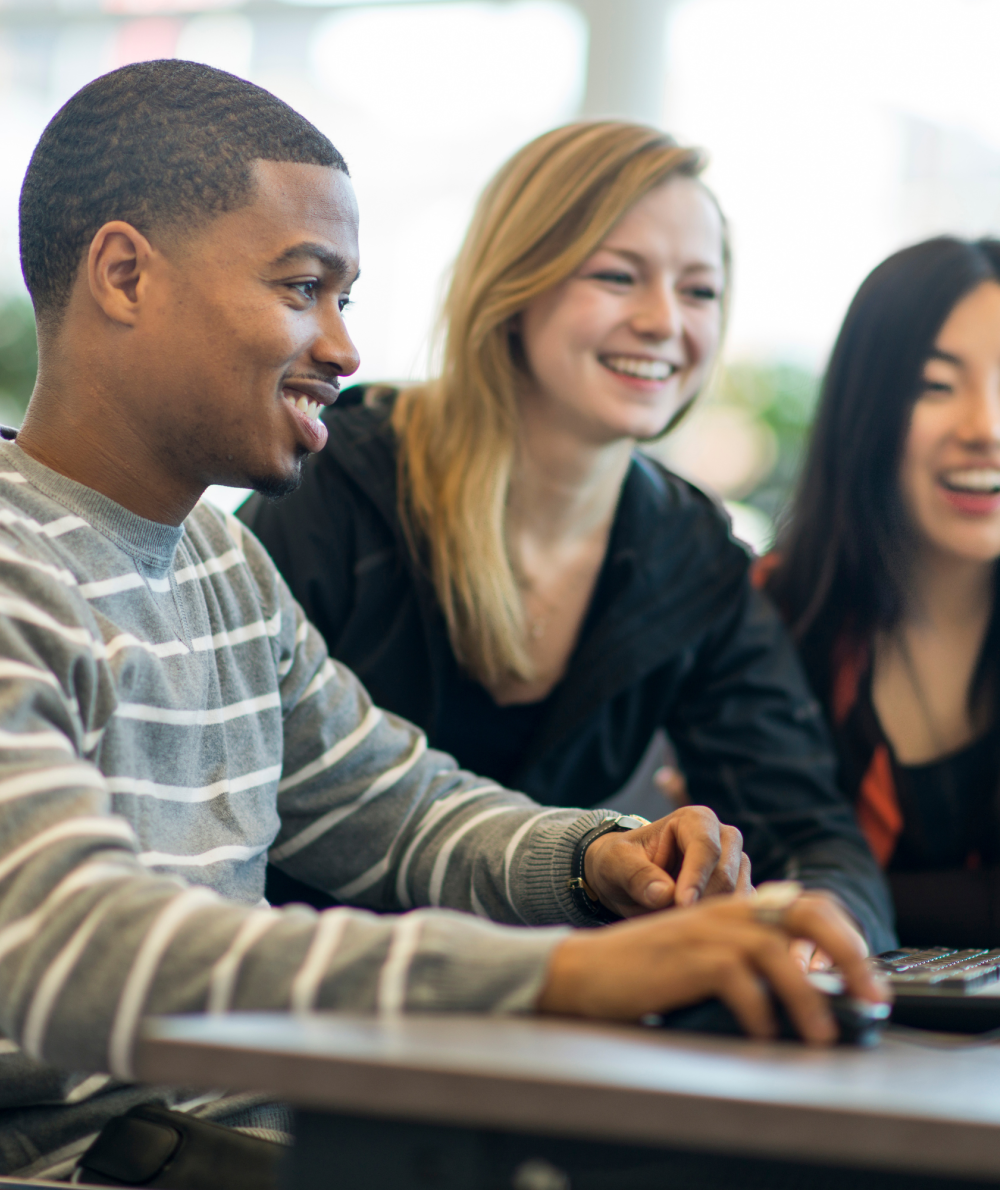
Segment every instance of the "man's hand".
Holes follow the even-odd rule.
[[[705,806],[686,806],[651,824],[628,832],[612,832],[599,837],[588,847],[585,857],[585,881],[608,909],[626,918],[675,905],[686,908],[708,894],[750,891],[750,861],[742,851],[742,836],[736,828],[721,824],[714,813]]]
[[[777,1029],[766,985],[777,994],[804,1040],[828,1044],[837,1038],[836,1026],[823,997],[808,981],[789,950],[790,937],[812,939],[839,966],[851,995],[871,1001],[886,1000],[886,992],[867,967],[863,942],[835,901],[824,893],[806,892],[786,912],[784,930],[754,920],[752,898],[741,896],[718,898],[689,909],[658,914],[597,929],[576,931],[553,951],[546,982],[538,999],[537,1011],[604,1019],[637,1020],[647,1013],[668,1011],[716,996],[727,1004],[747,1033],[759,1038],[774,1037]]]

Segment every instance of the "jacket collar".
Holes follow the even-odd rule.
[[[626,475],[611,532],[608,551],[571,665],[556,691],[552,707],[524,763],[529,764],[574,731],[581,721],[694,642],[685,641],[682,624],[689,615],[698,620],[720,616],[720,605],[735,606],[740,584],[746,581],[749,561],[745,551],[727,536],[724,522],[707,496],[637,450]],[[431,658],[435,703],[441,693],[441,658],[448,655],[445,627],[429,577],[407,548],[398,520],[395,440],[388,418],[392,397],[367,408],[363,386],[354,386],[343,393],[334,410],[348,406],[348,417],[330,413],[331,433],[327,449],[375,506],[392,531],[413,574]]]

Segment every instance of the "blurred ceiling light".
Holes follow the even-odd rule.
[[[165,15],[195,13],[223,9],[240,8],[246,0],[100,0],[100,11],[114,15]]]
[[[347,108],[363,107],[367,117],[399,131],[405,129],[430,141],[482,134],[489,125],[527,122],[542,127],[566,118],[576,107],[582,95],[587,30],[579,13],[567,4],[548,0],[515,0],[509,3],[459,2],[349,11],[332,15],[322,22],[310,46],[313,74],[321,89]]]
[[[111,64],[113,69],[134,63],[174,57],[182,24],[179,20],[162,17],[150,17],[122,23],[116,32]]]
[[[200,62],[224,70],[242,77],[249,77],[253,48],[253,25],[247,17],[236,14],[198,16],[186,22],[178,37],[175,53],[178,58]]]

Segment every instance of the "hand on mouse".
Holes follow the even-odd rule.
[[[637,1020],[649,1012],[665,1012],[713,997],[723,1000],[749,1035],[765,1039],[776,1036],[776,1025],[767,986],[782,1000],[794,1025],[806,1041],[823,1044],[836,1041],[837,1029],[823,996],[806,979],[789,946],[789,938],[808,938],[818,945],[840,969],[849,993],[863,1000],[884,1001],[886,990],[867,967],[865,945],[842,909],[826,893],[805,892],[785,911],[782,929],[755,919],[753,899],[747,896],[718,897],[688,909],[650,915],[598,929],[576,931],[555,948],[537,1005],[540,1012],[619,1020]]]
[[[585,857],[585,880],[605,907],[625,918],[676,905],[689,906],[706,895],[750,891],[750,862],[742,850],[742,836],[736,828],[724,825],[706,806],[686,806],[657,821],[631,831],[602,835],[589,845]]]

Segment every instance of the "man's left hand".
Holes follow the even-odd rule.
[[[688,907],[707,895],[750,891],[750,861],[742,850],[742,835],[736,828],[721,824],[715,814],[705,806],[684,806],[664,818],[630,831],[609,833],[598,837],[588,848],[585,857],[585,879],[605,907],[623,917],[631,917],[673,906]]]

